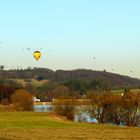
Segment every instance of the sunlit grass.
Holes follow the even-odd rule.
[[[0,140],[52,140],[86,140],[107,139],[105,140],[112,139],[124,139],[128,140],[130,139],[139,140],[140,138],[140,129],[136,128],[119,127],[115,126],[105,125],[92,124],[82,123],[76,123],[67,120],[63,117],[58,116],[52,113],[45,113],[25,112],[0,112]]]

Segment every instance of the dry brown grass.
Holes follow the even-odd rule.
[[[29,83],[34,86],[41,86],[43,84],[48,82],[48,80],[37,81],[36,79],[31,79],[30,78],[31,82],[26,82],[26,80],[22,79],[15,79],[15,81],[25,87],[27,83]]]
[[[138,129],[127,128],[127,129],[121,129],[100,128],[90,129],[92,128],[78,128],[74,127],[76,128],[56,128],[38,129],[1,129],[0,132],[0,140],[3,138],[9,140],[48,140],[140,140],[140,130]]]

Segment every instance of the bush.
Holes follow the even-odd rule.
[[[55,113],[59,115],[65,116],[68,118],[66,119],[73,120],[74,120],[75,108],[75,104],[74,106],[75,102],[74,104],[74,99],[60,99],[54,102],[54,109]]]
[[[16,90],[14,94],[12,95],[11,100],[13,105],[17,111],[29,111],[33,110],[33,101],[32,96],[28,91],[20,89],[21,90]]]

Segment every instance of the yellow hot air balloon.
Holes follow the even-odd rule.
[[[33,54],[33,55],[36,60],[40,60],[39,59],[41,56],[41,52],[39,51],[35,51]]]

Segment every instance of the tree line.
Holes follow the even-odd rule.
[[[87,104],[89,105],[88,108],[90,115],[98,120],[98,123],[110,123],[118,125],[135,126],[139,126],[140,124],[140,93],[135,93],[129,92],[125,93],[122,95],[115,95],[111,93],[106,93],[102,95],[91,91],[87,93],[87,99],[91,99]]]

